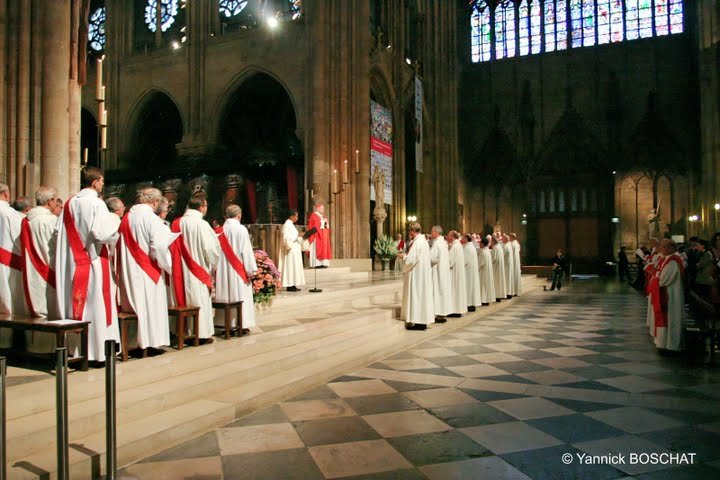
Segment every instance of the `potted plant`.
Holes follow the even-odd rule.
[[[253,299],[256,307],[262,308],[268,306],[276,294],[281,288],[281,277],[280,273],[266,252],[259,249],[254,249],[254,255],[258,269],[255,275],[251,279],[253,287]]]
[[[391,260],[397,257],[398,251],[396,243],[390,236],[384,234],[375,240],[374,247],[375,253],[383,261],[383,270],[389,270],[389,264]]]

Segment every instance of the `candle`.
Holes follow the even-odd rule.
[[[83,165],[87,165],[88,159],[88,149],[86,146],[83,151],[83,159],[82,163]]]
[[[343,177],[343,183],[345,184],[349,183],[348,176],[348,161],[346,160],[344,160]]]
[[[107,148],[107,128],[103,126],[100,131],[100,149],[104,149],[103,150]]]
[[[337,170],[335,169],[333,170],[333,174],[332,185],[333,193],[338,193],[337,173]]]
[[[107,126],[107,110],[103,108],[102,112],[101,121],[101,125],[103,126]]]
[[[105,87],[103,84],[100,88],[100,93],[98,99],[99,100],[104,101],[105,99]]]
[[[98,107],[98,123],[99,127],[104,125],[103,121],[105,109],[104,102],[99,102]]]
[[[101,89],[103,82],[103,58],[97,59],[96,65],[96,96],[99,100],[101,98],[100,96],[102,93]]]
[[[359,150],[356,149],[355,154],[355,173],[358,174],[359,174],[360,171],[359,166]]]

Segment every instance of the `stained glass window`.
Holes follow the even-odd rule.
[[[618,42],[622,41],[624,36],[623,29],[623,7],[622,0],[611,0],[610,11],[611,42]]]
[[[302,0],[291,0],[291,4],[290,8],[291,12],[291,16],[292,20],[294,20],[298,18],[302,15],[302,11],[301,4]]]
[[[652,24],[652,18],[653,14],[652,7],[652,0],[639,0],[638,14],[639,20],[639,34],[641,38],[647,38],[652,37],[653,33]]]
[[[581,47],[582,45],[582,0],[570,0],[571,29],[572,43],[572,48]]]
[[[596,28],[595,9],[595,0],[583,0],[582,14],[583,32],[583,46],[590,46],[595,45],[595,32]]]
[[[655,34],[658,36],[668,35],[669,33],[668,0],[654,0],[654,4],[655,8],[654,12],[655,20]]]
[[[145,9],[145,21],[150,31],[155,32],[157,28],[158,8],[158,2],[160,2],[160,10],[159,15],[161,32],[165,32],[174,23],[176,15],[178,14],[178,0],[148,0]]]
[[[226,18],[230,18],[235,16],[239,14],[244,10],[247,5],[248,1],[246,0],[219,0],[219,10],[220,14]]]
[[[99,7],[90,16],[89,20],[88,35],[88,40],[90,48],[95,51],[100,52],[104,50],[106,38],[105,35],[105,26],[106,12],[105,7]]]
[[[545,41],[545,51],[550,52],[554,51],[556,46],[555,43],[555,9],[554,0],[545,0],[544,7]]]
[[[670,11],[670,34],[683,33],[683,4],[682,0],[670,0],[669,13]]]
[[[513,0],[500,2],[495,9],[495,24],[496,58],[514,57],[516,53],[515,40],[516,36],[515,27],[515,10]]]
[[[567,47],[568,34],[567,29],[567,3],[563,0],[556,0],[556,50],[565,50]]]
[[[516,46],[515,42],[516,38],[515,15],[515,10],[513,1],[505,2],[505,25],[506,41],[507,57],[514,57],[516,54]]]
[[[610,0],[597,0],[597,17],[598,39],[598,44],[605,44],[610,42],[610,23],[611,19],[610,8]]]
[[[625,0],[626,8],[626,38],[629,40],[633,40],[639,38],[638,18],[638,0]]]
[[[527,0],[522,0],[519,6],[519,21],[518,25],[519,35],[519,53],[521,56],[530,54],[530,40],[529,17],[529,10]]]
[[[473,62],[486,61],[490,60],[491,56],[491,39],[490,10],[485,2],[483,1],[474,4],[471,15],[471,57]]]

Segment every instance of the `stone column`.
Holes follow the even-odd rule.
[[[26,184],[25,179],[27,166],[29,162],[30,130],[30,75],[31,49],[31,9],[30,0],[23,0],[19,14],[19,27],[17,31],[17,81],[17,90],[16,111],[17,115],[16,126],[16,146],[17,164],[15,192],[32,193],[33,188],[30,182],[30,192],[25,192]],[[32,173],[32,167],[29,172]]]
[[[7,21],[6,2],[0,0],[0,68],[2,68],[2,74],[0,74],[0,105],[7,105],[5,96],[6,86],[7,67],[6,48],[6,40],[7,32],[6,23]],[[5,115],[0,113],[0,180],[6,181],[6,134]]]
[[[70,64],[70,0],[55,0],[44,4],[44,22],[42,99],[41,162],[42,182],[56,187],[61,198],[67,198],[69,193],[68,172],[69,133],[68,116],[69,93],[68,88],[68,75]]]
[[[81,126],[81,86],[79,83],[79,76],[78,53],[79,43],[80,3],[78,0],[72,0],[71,9],[71,13],[72,17],[70,22],[72,29],[70,33],[71,41],[71,47],[70,51],[72,68],[70,77],[68,81],[68,127],[69,131],[68,144],[68,191],[72,194],[80,190],[80,174],[81,152],[80,132]],[[101,166],[105,169],[105,164]]]

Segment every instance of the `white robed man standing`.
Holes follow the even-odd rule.
[[[407,247],[407,253],[401,253],[397,256],[402,260],[403,268],[403,299],[401,313],[401,317],[406,323],[406,330],[426,330],[427,326],[434,323],[433,288],[431,270],[429,246],[426,237],[421,232],[421,227],[419,223],[415,222],[409,226],[409,235],[410,241]]]
[[[223,225],[216,230],[221,250],[220,258],[217,266],[215,298],[215,302],[228,303],[242,301],[242,334],[248,334],[256,325],[252,281],[252,277],[258,270],[248,230],[241,222],[242,210],[238,205],[229,205],[225,211],[226,220]],[[224,312],[217,310],[215,314],[217,324],[224,324]],[[237,325],[236,314],[233,310],[232,327]]]
[[[451,313],[447,316],[454,317],[458,317],[467,312],[467,296],[465,272],[465,263],[463,247],[459,239],[458,231],[452,230],[447,234],[447,241],[449,245],[449,260],[451,283],[450,281],[451,297],[450,309]]]
[[[489,240],[486,238],[481,238],[479,242],[480,249],[478,255],[478,261],[482,304],[486,306],[495,301],[496,296],[495,293],[494,280],[492,264],[492,254],[489,245]]]
[[[445,239],[442,235],[443,231],[441,226],[433,226],[431,230],[431,238],[432,244],[430,248],[430,257],[433,288],[433,301],[436,323],[444,323],[447,321],[445,317],[450,313],[450,301],[451,301],[449,288],[450,282],[449,256],[448,245]]]
[[[513,293],[516,297],[522,293],[522,283],[521,260],[521,246],[519,242],[515,233],[510,233],[509,236],[510,242],[513,246],[514,262],[514,275],[513,279],[514,283],[514,289]]]
[[[298,213],[295,209],[288,212],[288,218],[285,222],[282,229],[282,235],[283,241],[280,249],[278,261],[278,268],[281,273],[281,284],[286,287],[288,291],[299,291],[301,286],[305,285],[305,278],[304,273],[301,247],[303,239],[300,235],[295,225],[298,219]]]
[[[482,305],[482,301],[480,288],[480,284],[478,260],[478,251],[471,235],[465,234],[463,238],[465,243],[463,247],[464,253],[465,276],[466,282],[466,295],[468,310],[472,312],[478,307]]]
[[[213,285],[213,278],[212,273],[217,265],[220,255],[220,247],[218,239],[212,227],[203,219],[208,209],[207,199],[203,196],[195,196],[189,199],[187,209],[183,216],[175,220],[170,227],[172,231],[181,234],[171,245],[173,275],[171,279],[172,299],[172,305],[182,306],[191,305],[200,307],[199,320],[199,332],[192,333],[198,335],[203,343],[213,343],[214,325],[211,292]]]
[[[505,288],[505,274],[504,251],[503,247],[495,236],[489,237],[491,243],[492,263],[496,302],[500,302],[507,294]]]
[[[683,274],[683,260],[677,252],[676,242],[670,239],[662,239],[659,249],[661,255],[657,263],[658,274],[655,280],[653,294],[655,344],[658,349],[677,352],[683,350],[683,315],[684,311]]]
[[[660,242],[657,238],[653,237],[649,239],[648,246],[651,249],[650,254],[643,256],[644,264],[643,270],[646,279],[645,283],[646,287],[647,304],[646,319],[646,323],[650,335],[654,337],[655,324],[652,294],[650,288],[651,280],[656,276],[660,254],[658,250]]]
[[[137,195],[136,202],[124,216],[119,229],[120,239],[115,251],[118,271],[121,311],[133,313],[137,316],[137,345],[141,348],[157,348],[170,345],[170,339],[167,297],[167,287],[163,277],[165,272],[172,273],[172,262],[169,246],[177,235],[173,235],[168,227],[155,213],[161,203],[162,193],[157,188],[143,188]]]
[[[109,212],[105,203],[98,197],[104,186],[103,171],[94,167],[84,167],[81,174],[81,191],[66,202],[58,222],[57,245],[55,265],[58,311],[63,318],[90,321],[88,359],[101,362],[105,360],[104,343],[108,339],[119,343],[119,332],[115,297],[116,287],[111,270],[108,251],[117,243],[120,219],[116,214]]]
[[[12,208],[10,204],[10,190],[8,185],[0,182],[0,313],[11,314],[24,314],[25,310],[22,282],[22,264],[20,238],[21,225],[25,215]],[[0,329],[0,347],[10,347],[12,343],[12,331],[8,329]]]
[[[514,279],[515,274],[514,261],[514,249],[509,239],[508,235],[504,234],[502,236],[502,242],[504,251],[505,273],[506,298],[511,299],[514,295],[514,290],[515,286]]]

